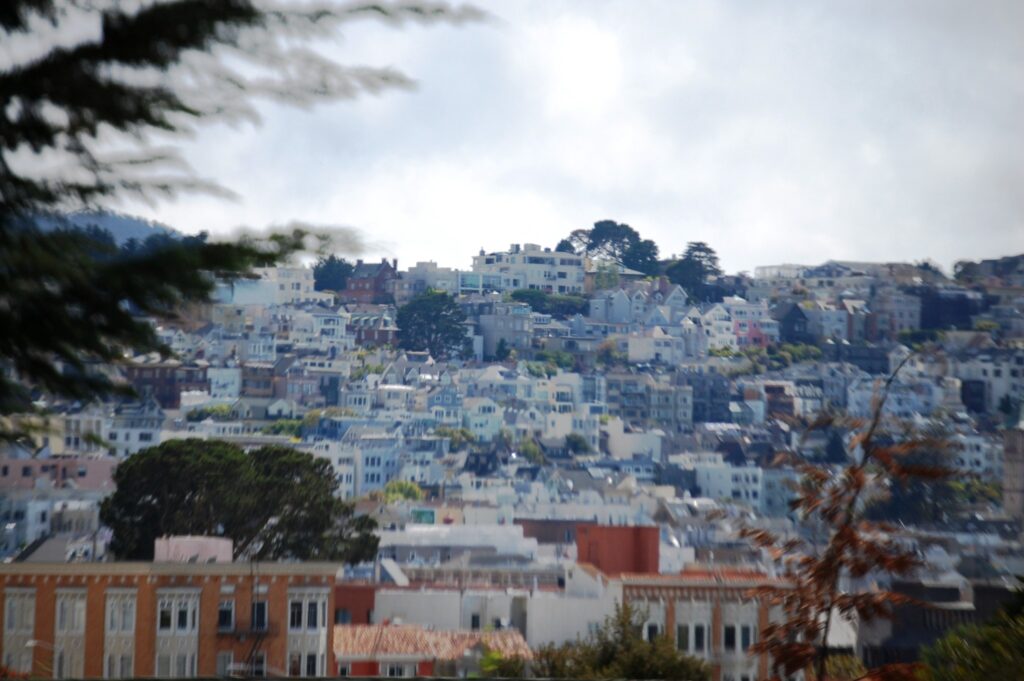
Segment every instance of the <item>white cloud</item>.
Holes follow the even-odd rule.
[[[1021,5],[992,1],[966,12],[956,3],[859,4],[560,2],[485,3],[498,21],[460,27],[417,27],[401,31],[355,24],[334,54],[346,62],[399,67],[418,80],[420,88],[304,112],[265,106],[263,127],[207,128],[184,151],[196,168],[240,193],[238,203],[191,196],[141,212],[189,231],[298,220],[354,225],[365,230],[370,249],[406,262],[430,259],[465,267],[478,248],[497,249],[517,240],[553,244],[567,232],[607,217],[627,222],[658,242],[665,254],[682,251],[687,240],[708,240],[732,271],[780,261],[818,262],[830,257],[952,260],[1024,251],[1024,47],[1011,27],[1024,24]]]

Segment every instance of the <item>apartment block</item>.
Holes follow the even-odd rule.
[[[680,651],[703,659],[711,668],[713,681],[752,681],[769,678],[769,656],[751,652],[750,648],[757,640],[760,631],[769,624],[771,614],[777,618],[766,601],[749,597],[751,589],[767,585],[778,585],[779,581],[762,573],[738,569],[716,568],[703,569],[692,568],[675,575],[624,575],[620,578],[624,600],[646,615],[642,633],[647,640],[666,634]]]
[[[3,635],[0,641],[0,661],[14,671],[52,678],[191,678],[229,675],[322,677],[337,674],[331,650],[335,617],[334,587],[339,565],[323,563],[111,563],[33,564],[0,564],[0,610],[3,614]]]
[[[483,253],[473,257],[472,272],[481,275],[498,275],[501,279],[501,290],[532,289],[561,294],[578,294],[584,291],[584,265],[582,256],[560,252],[534,244],[512,244],[507,252]]]

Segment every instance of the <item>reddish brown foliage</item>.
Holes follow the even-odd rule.
[[[904,576],[920,565],[917,556],[893,538],[893,527],[862,519],[859,512],[869,487],[883,483],[903,484],[912,478],[937,479],[948,476],[950,471],[936,467],[906,465],[901,462],[909,453],[943,446],[940,440],[907,435],[897,444],[879,444],[885,401],[902,363],[886,382],[875,401],[871,420],[842,420],[832,416],[818,417],[808,430],[838,425],[855,431],[849,447],[863,451],[861,462],[851,464],[838,476],[825,469],[804,462],[795,465],[802,477],[790,506],[809,522],[817,522],[828,529],[828,538],[823,546],[792,539],[785,541],[767,530],[744,528],[740,534],[769,554],[779,565],[788,582],[783,586],[767,586],[752,590],[750,595],[782,609],[782,620],[764,628],[752,651],[772,656],[774,673],[792,674],[800,670],[814,671],[814,678],[822,679],[829,653],[826,645],[831,617],[859,617],[862,621],[892,615],[892,607],[912,601],[904,595],[882,590],[855,594],[843,593],[839,587],[839,576],[863,577],[874,570]],[[866,681],[904,681],[915,678],[915,665],[889,665],[872,670],[862,678]]]

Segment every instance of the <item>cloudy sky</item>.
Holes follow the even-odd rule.
[[[195,169],[237,191],[237,201],[201,196],[129,209],[189,232],[302,221],[356,226],[368,241],[367,257],[398,257],[401,267],[422,259],[465,268],[477,249],[498,250],[518,241],[552,246],[567,233],[606,217],[627,223],[658,243],[664,255],[681,252],[688,241],[708,241],[731,272],[779,262],[815,263],[831,258],[879,260],[932,258],[946,268],[955,260],[1024,252],[1024,2],[963,2],[776,2],[480,0],[491,20],[467,25],[386,27],[369,22],[350,25],[330,54],[345,63],[395,66],[417,80],[418,88],[304,110],[267,105],[261,126],[207,126],[184,150]]]

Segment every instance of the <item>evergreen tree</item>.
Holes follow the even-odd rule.
[[[692,300],[701,300],[706,298],[706,286],[709,278],[719,276],[723,273],[716,253],[709,245],[703,242],[690,242],[682,258],[674,262],[666,269],[665,273],[672,282],[681,286]]]
[[[121,560],[152,560],[154,541],[164,535],[191,535],[224,536],[233,540],[236,557],[267,559],[330,560],[357,562],[373,559],[377,550],[373,519],[354,515],[354,507],[336,496],[337,484],[329,461],[286,447],[262,447],[247,453],[227,442],[191,439],[169,441],[136,454],[122,462],[115,471],[116,491],[102,502],[100,519],[113,532],[112,551]]]
[[[462,357],[469,353],[469,340],[466,334],[466,316],[450,295],[441,291],[429,290],[412,299],[409,303],[399,309],[396,319],[400,347],[405,350],[426,351],[436,358]]]
[[[332,254],[326,257],[322,257],[313,265],[314,287],[316,291],[340,291],[345,289],[348,278],[354,269],[352,264],[336,255]]]
[[[230,278],[245,275],[254,266],[274,264],[307,244],[310,229],[294,229],[266,240],[243,239],[235,243],[209,243],[204,239],[162,240],[113,253],[104,234],[78,230],[41,231],[37,219],[93,207],[128,194],[155,198],[198,188],[217,189],[193,175],[174,150],[151,140],[190,132],[199,121],[256,119],[255,96],[301,105],[410,85],[410,80],[391,68],[343,67],[313,52],[302,39],[328,35],[343,22],[365,17],[462,20],[479,13],[440,5],[410,3],[338,4],[308,8],[300,4],[267,10],[252,0],[161,0],[139,4],[104,0],[86,3],[69,0],[7,0],[0,4],[0,41],[8,46],[6,67],[0,71],[0,330],[0,415],[30,410],[39,394],[86,400],[119,390],[97,366],[115,362],[132,353],[165,352],[151,326],[138,316],[172,317],[183,304],[208,301],[214,284],[210,273]],[[23,432],[4,423],[0,435],[14,438]]]

